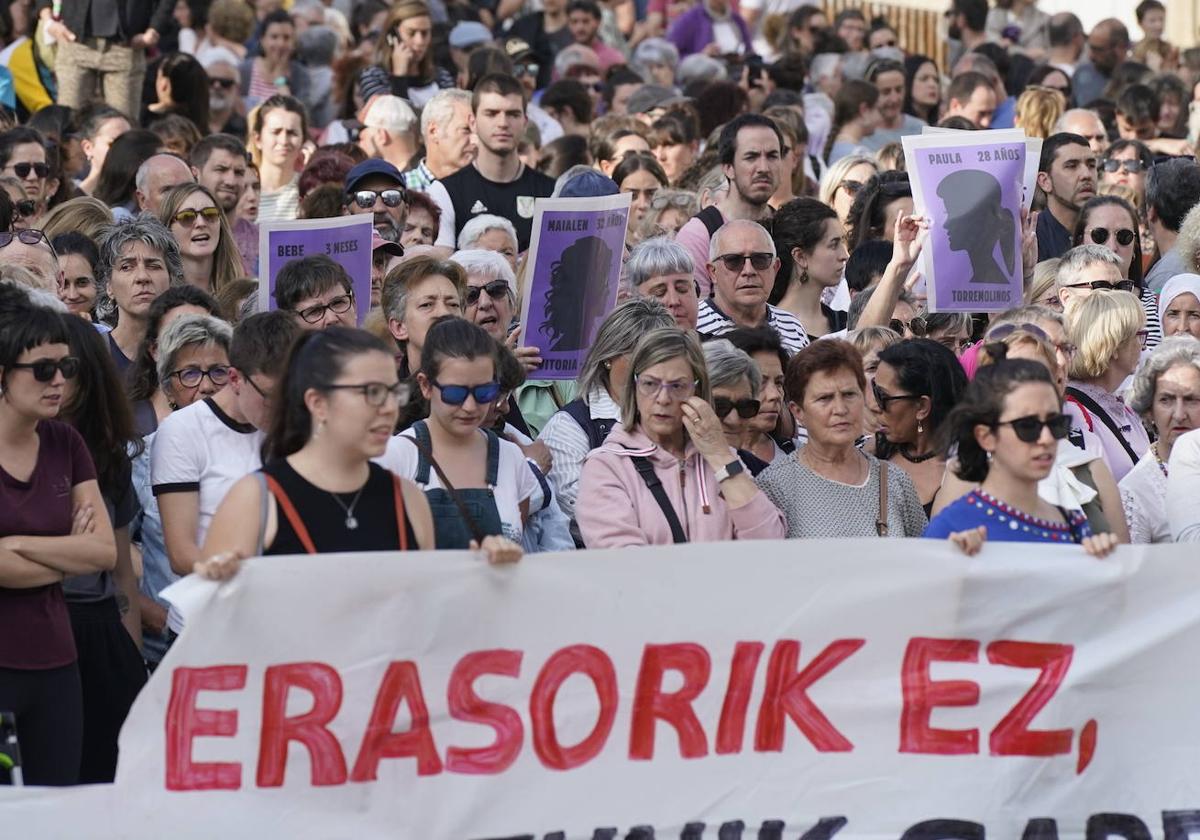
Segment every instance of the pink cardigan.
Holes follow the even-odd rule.
[[[732,510],[721,495],[714,473],[690,441],[682,461],[655,445],[639,430],[627,431],[618,423],[603,446],[588,453],[583,467],[576,507],[576,519],[587,548],[609,548],[640,545],[668,545],[673,542],[668,522],[630,458],[640,454],[652,462],[690,543],[742,539],[781,539],[787,533],[782,515],[760,490],[747,505]],[[730,449],[730,461],[737,457]]]

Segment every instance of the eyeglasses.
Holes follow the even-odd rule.
[[[0,232],[0,249],[9,245],[14,239],[26,245],[36,245],[40,243],[45,243],[53,252],[53,247],[43,232],[39,230],[31,228],[13,232]]]
[[[358,190],[349,197],[360,209],[370,209],[374,207],[377,199],[381,199],[386,207],[397,207],[406,201],[405,190],[393,188],[380,191],[370,190]]]
[[[19,218],[24,219],[30,218],[36,213],[36,202],[31,199],[25,199],[15,203],[14,208]]]
[[[775,259],[772,254],[765,252],[757,252],[749,254],[727,254],[718,256],[717,260],[721,262],[728,271],[739,272],[743,269],[747,258],[755,271],[764,271],[771,267]]]
[[[1041,328],[1034,324],[1027,323],[1012,323],[1000,325],[988,331],[986,335],[987,340],[1000,341],[1017,331],[1028,332],[1044,342],[1051,343],[1048,334]]]
[[[229,366],[218,365],[207,369],[192,367],[172,371],[169,376],[177,378],[181,385],[189,389],[199,387],[206,376],[214,386],[222,387],[229,382]]]
[[[1062,413],[1049,416],[1044,420],[1034,415],[1027,416],[1007,421],[998,421],[994,427],[1010,425],[1018,439],[1026,443],[1034,443],[1040,438],[1043,427],[1048,429],[1055,440],[1062,440],[1069,434],[1071,426],[1071,417]]]
[[[17,177],[23,179],[28,177],[32,170],[38,178],[43,178],[47,177],[49,170],[48,165],[44,163],[40,163],[21,162],[23,163],[12,164],[12,170]]]
[[[894,39],[890,39],[876,44],[874,48],[876,49],[884,47],[896,47],[898,42]]]
[[[466,294],[466,301],[467,305],[475,305],[478,301],[482,292],[486,291],[490,299],[496,300],[507,297],[509,293],[509,285],[506,280],[498,279],[482,286],[474,287],[468,287]]]
[[[1136,335],[1140,345],[1143,349],[1146,347],[1149,335],[1150,334],[1148,329],[1141,329],[1137,331]]]
[[[180,210],[173,216],[172,223],[178,223],[185,227],[191,227],[199,216],[208,222],[215,222],[221,217],[221,212],[216,206],[211,206],[200,209],[202,210],[188,209]]]
[[[237,84],[237,80],[218,78],[210,78],[210,87],[219,87],[226,90],[232,89]]]
[[[346,294],[335,297],[325,304],[318,304],[307,308],[296,313],[301,319],[308,323],[313,324],[320,322],[328,311],[338,314],[342,314],[350,310],[354,302],[353,294]]]
[[[1137,235],[1136,231],[1126,228],[1122,228],[1113,232],[1105,228],[1096,228],[1091,230],[1089,236],[1094,243],[1100,245],[1105,245],[1108,241],[1111,234],[1115,234],[1115,238],[1118,245],[1123,246],[1128,246],[1133,242]]]
[[[699,384],[698,380],[686,381],[664,381],[651,377],[635,375],[636,390],[639,396],[649,399],[655,398],[664,391],[672,402],[681,402],[693,395]]]
[[[1138,174],[1147,170],[1149,168],[1139,159],[1120,160],[1112,159],[1105,159],[1101,165],[1103,171],[1110,173],[1114,173],[1120,170],[1128,174]]]
[[[265,402],[269,402],[271,398],[271,394],[263,390],[259,385],[254,382],[253,378],[249,375],[244,375],[243,378],[251,387]]]
[[[887,393],[877,384],[872,382],[872,393],[877,403],[883,411],[887,411],[890,403],[903,400],[918,400],[922,398],[918,395],[907,394],[899,395],[892,395]]]
[[[743,419],[747,419],[757,416],[761,407],[761,403],[758,399],[746,398],[735,401],[724,397],[714,397],[712,403],[716,414],[720,419],[728,416],[730,412],[736,410],[739,417]]]
[[[1132,281],[1124,280],[1120,281],[1115,284],[1109,281],[1101,280],[1067,285],[1064,288],[1089,288],[1095,291],[1122,291],[1131,292],[1136,288],[1136,284]]]
[[[31,370],[36,381],[45,383],[53,380],[57,372],[61,372],[65,379],[72,379],[78,374],[80,362],[78,358],[69,356],[56,360],[40,360],[30,363],[15,363],[8,365],[8,369],[27,369]]]
[[[500,393],[500,383],[493,381],[472,386],[458,385],[443,385],[434,380],[431,384],[441,392],[442,401],[448,405],[457,406],[464,404],[468,396],[473,396],[476,404],[480,406],[492,403]]]
[[[660,192],[653,197],[650,204],[651,208],[657,210],[664,209],[669,206],[681,208],[688,208],[694,201],[693,196],[683,192],[668,193],[664,194]]]
[[[326,386],[327,390],[350,390],[360,392],[368,405],[377,408],[383,406],[390,398],[402,406],[408,403],[410,392],[410,385],[405,382],[397,382],[390,385],[382,382],[369,382],[360,384],[338,384]]]

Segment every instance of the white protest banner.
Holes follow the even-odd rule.
[[[368,213],[332,218],[262,222],[260,226],[260,274],[258,292],[259,312],[277,309],[274,295],[276,278],[280,270],[287,262],[313,255],[326,255],[341,265],[350,276],[354,292],[357,323],[361,325],[370,308],[371,286],[373,216]]]
[[[849,540],[711,544],[537,556],[497,569],[463,553],[295,557],[251,561],[231,584],[183,581],[188,626],[139,698],[121,737],[119,775],[114,787],[0,792],[5,835],[19,838],[211,837],[413,838],[803,838],[807,840],[1091,840],[1195,837],[1200,829],[1200,710],[1194,700],[1200,654],[1200,569],[1193,547],[1124,548],[1101,562],[1073,547],[994,543],[968,559],[943,540]]]

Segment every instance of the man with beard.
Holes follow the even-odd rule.
[[[1083,107],[1102,97],[1115,68],[1128,57],[1131,43],[1127,28],[1118,20],[1111,18],[1098,22],[1087,38],[1088,60],[1078,65],[1072,78],[1073,100],[1076,106]]]
[[[757,114],[743,114],[730,121],[722,130],[719,141],[719,161],[730,188],[726,196],[718,203],[701,211],[679,230],[676,239],[692,255],[701,299],[709,297],[712,285],[709,269],[709,244],[716,231],[729,221],[738,220],[763,221],[770,217],[771,209],[768,202],[778,187],[781,175],[783,138],[777,126],[770,118]]]
[[[517,147],[527,125],[525,90],[519,82],[509,75],[493,74],[485,77],[476,85],[472,99],[473,125],[478,141],[478,153],[473,163],[431,184],[428,193],[441,208],[440,230],[436,243],[439,247],[453,248],[464,225],[473,217],[484,214],[494,214],[510,220],[517,231],[519,251],[527,250],[531,237],[535,198],[552,196],[555,180],[525,166],[518,156]]]
[[[1097,174],[1097,157],[1083,136],[1058,132],[1044,141],[1036,184],[1046,195],[1046,209],[1038,215],[1036,228],[1039,261],[1062,257],[1071,247],[1071,236],[1083,205],[1096,194]]]
[[[374,214],[374,227],[385,240],[398,242],[407,216],[403,175],[392,163],[377,159],[369,159],[357,165],[348,172],[345,180],[344,215],[370,213]]]
[[[193,147],[189,157],[191,171],[197,182],[212,192],[230,224],[247,276],[258,276],[259,233],[257,225],[249,220],[236,214],[236,209],[247,185],[247,150],[241,141],[228,134],[209,134]]]
[[[212,47],[202,51],[197,57],[209,77],[209,132],[224,133],[240,137],[247,136],[247,122],[239,112],[240,88],[241,80],[237,57],[229,50],[223,47]]]

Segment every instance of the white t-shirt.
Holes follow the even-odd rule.
[[[252,426],[231,420],[210,398],[173,412],[158,427],[151,448],[151,489],[156,497],[173,492],[199,492],[198,544],[202,544],[217,508],[232,485],[243,477],[260,468],[263,434]]]
[[[492,488],[505,536],[520,544],[523,539],[523,524],[520,507],[521,503],[530,500],[536,491],[540,492],[540,485],[530,469],[520,448],[507,440],[499,440],[499,460],[496,486]],[[386,452],[374,461],[400,476],[415,481],[419,462],[417,446],[401,438],[415,439],[415,431],[408,429],[389,441]],[[424,490],[444,487],[432,467],[429,472],[429,483],[420,486]]]

